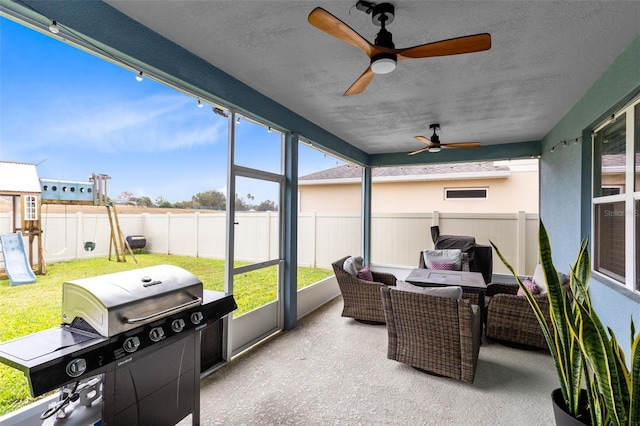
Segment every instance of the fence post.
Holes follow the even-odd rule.
[[[266,250],[266,259],[272,259],[270,251],[271,247],[271,211],[267,210],[265,213],[267,224],[267,237],[265,240],[267,245]],[[279,258],[279,254],[275,257]]]
[[[149,213],[146,212],[141,214],[142,222],[142,235],[144,235],[147,239],[145,248],[148,253],[152,247],[148,247],[150,246],[150,240],[148,231],[147,227],[147,223],[149,218]]]
[[[166,250],[165,254],[168,255],[171,253],[170,247],[171,235],[171,214],[172,213],[168,212],[166,213],[167,219],[167,227]]]
[[[195,212],[194,215],[195,224],[194,225],[195,233],[194,238],[195,246],[194,250],[195,256],[197,259],[199,256],[199,232],[200,212]]]
[[[76,233],[75,256],[76,259],[80,259],[80,252],[81,254],[80,246],[84,251],[84,243],[82,240],[84,237],[84,223],[83,212],[79,211],[76,214]]]
[[[517,218],[517,230],[518,228],[517,237],[517,274],[525,274],[526,272],[526,215],[525,211],[518,211]]]
[[[313,210],[311,218],[312,223],[311,226],[311,234],[312,262],[311,267],[316,269],[317,261],[317,210]]]

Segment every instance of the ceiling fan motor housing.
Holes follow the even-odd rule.
[[[375,25],[380,26],[387,25],[392,23],[395,17],[395,8],[392,4],[388,3],[380,3],[373,7],[372,17],[372,21]]]

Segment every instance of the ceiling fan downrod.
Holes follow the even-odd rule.
[[[433,129],[433,134],[431,137],[431,142],[435,143],[434,144],[440,144],[439,137],[436,133],[436,130],[440,130],[440,126],[439,123],[433,123],[435,124],[430,124],[429,128],[432,129]]]

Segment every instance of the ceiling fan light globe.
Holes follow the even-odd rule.
[[[386,74],[391,72],[396,69],[397,61],[397,56],[392,54],[380,54],[373,57],[371,61],[371,70],[376,74]]]
[[[431,147],[427,150],[431,153],[436,153],[441,151],[441,147],[437,146],[433,146],[435,147]]]

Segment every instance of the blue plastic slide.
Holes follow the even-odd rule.
[[[32,283],[36,283],[36,278],[31,268],[26,250],[25,249],[21,231],[16,234],[0,234],[0,243],[2,247],[2,251],[5,269],[10,281],[10,285],[15,285]]]

